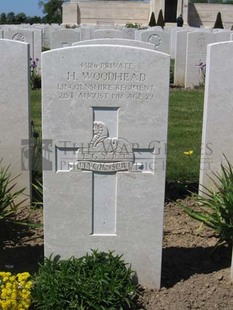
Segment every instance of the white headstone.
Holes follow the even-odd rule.
[[[220,31],[220,30],[218,31],[214,31],[214,34],[215,42],[219,42],[230,41],[231,39],[231,37],[232,31],[228,30]]]
[[[233,84],[232,80],[233,68],[233,42],[223,42],[209,45],[207,52],[207,66],[206,77],[205,96],[203,122],[202,144],[202,148],[200,172],[200,178],[199,182],[200,186],[200,193],[205,190],[204,188],[214,189],[213,181],[209,178],[215,178],[213,173],[221,173],[221,163],[225,166],[227,165],[225,158],[232,164],[233,160],[232,139],[233,141],[233,124],[232,120],[233,110]],[[232,255],[231,275],[231,279],[233,282],[233,257]]]
[[[232,142],[233,136],[233,124],[232,120],[233,106],[233,90],[231,77],[233,73],[233,60],[232,56],[233,48],[233,42],[229,41],[229,42],[216,43],[208,46],[206,77],[205,94],[203,121],[202,146],[201,166],[200,177],[200,184],[208,188],[213,184],[208,176],[213,176],[211,172],[221,172],[221,163],[225,161],[223,155],[224,153],[231,163],[233,162]]]
[[[132,46],[136,47],[145,48],[149,49],[154,50],[154,45],[149,43],[136,40],[118,39],[94,39],[92,40],[82,41],[75,43],[71,44],[74,46],[83,45],[89,45],[102,44],[106,44],[123,45]]]
[[[89,40],[93,39],[93,37],[94,27],[88,26],[82,26],[79,28],[81,32],[81,40]]]
[[[136,32],[136,39],[139,40],[153,44],[156,51],[167,53],[169,54],[170,52],[170,38],[169,34],[163,31],[157,30],[153,30],[147,29],[149,30],[141,30]]]
[[[74,42],[80,41],[80,31],[76,31],[71,29],[60,29],[62,30],[53,31],[51,34],[51,39],[50,44],[51,42],[51,49],[53,49],[71,46]]]
[[[34,60],[39,59],[39,61],[41,61],[42,45],[42,30],[40,29],[33,29],[33,49],[34,47],[33,58]]]
[[[10,40],[0,39],[0,66],[2,74],[0,76],[0,90],[1,94],[0,99],[0,159],[4,159],[2,165],[6,168],[10,164],[10,172],[12,177],[20,175],[15,181],[17,184],[15,190],[26,188],[25,194],[30,195],[30,164],[29,129],[29,53],[29,44]],[[30,199],[29,198],[27,202],[28,204]]]
[[[176,28],[171,28],[170,33],[170,53],[171,59],[175,59],[177,43],[176,41],[177,39],[177,32],[181,32],[185,31],[186,33],[186,29],[181,27],[174,27]]]
[[[195,86],[199,86],[204,83],[203,76],[201,68],[201,64],[206,64],[207,45],[214,42],[214,34],[206,31],[204,32],[199,31],[195,32],[189,32],[187,35],[187,49],[186,58],[185,81],[185,88],[194,88]]]
[[[19,28],[13,28],[13,27],[6,30],[4,30],[4,37],[5,39],[9,39],[21,42],[29,43],[30,45],[30,56],[33,60],[34,59],[34,55],[33,40],[33,31],[27,29]]]
[[[82,256],[91,249],[98,249],[104,251],[113,250],[124,255],[124,259],[132,264],[137,273],[140,284],[150,287],[160,287],[164,196],[167,129],[169,83],[169,55],[145,49],[125,46],[107,45],[84,45],[42,53],[43,79],[43,138],[53,140],[53,153],[51,157],[53,170],[44,172],[44,183],[45,255],[59,254],[63,257]]]
[[[186,55],[187,31],[178,31],[175,33],[176,37],[176,43],[175,54],[174,73],[174,83],[175,85],[184,86],[185,78]]]
[[[41,30],[38,29],[34,31],[33,29],[14,28],[13,27],[6,30],[4,30],[4,38],[22,42],[29,43],[30,45],[30,56],[34,61],[37,57],[39,59],[41,58],[42,44],[42,34]]]
[[[102,38],[124,38],[124,34],[121,30],[113,29],[99,29],[94,31],[94,37],[95,39]]]
[[[122,30],[123,34],[123,37],[126,39],[133,40],[135,39],[135,35],[136,29],[134,28],[128,28],[124,27]]]

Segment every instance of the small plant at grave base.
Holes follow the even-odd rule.
[[[41,140],[39,131],[35,130],[34,122],[32,119],[31,124],[31,145],[32,169],[32,173],[33,175],[36,174],[42,175],[42,142]]]
[[[34,122],[32,119],[31,124],[31,148],[32,176],[32,204],[35,208],[42,207],[43,207],[43,193],[42,174],[42,142],[40,138],[40,133],[36,130],[35,129]]]
[[[30,59],[30,81],[31,89],[40,89],[41,87],[41,76],[39,72],[38,71],[39,60],[37,57],[34,61],[31,57]]]
[[[205,188],[205,191],[203,191],[203,195],[193,195],[196,202],[196,206],[190,207],[183,205],[177,205],[180,207],[191,217],[199,221],[208,227],[214,230],[218,239],[215,247],[222,245],[227,245],[231,247],[233,243],[233,171],[232,166],[229,162],[225,157],[227,164],[226,166],[221,165],[221,173],[213,173],[215,180],[212,177],[211,179],[216,190],[212,190]]]
[[[23,194],[25,190],[24,188],[20,190],[16,191],[14,191],[14,189],[16,185],[15,181],[19,176],[19,175],[13,178],[12,178],[10,173],[9,171],[10,165],[5,168],[4,167],[0,167],[0,224],[2,222],[1,221],[10,222],[16,222],[15,216],[18,210],[18,208],[28,199],[19,200],[16,204],[15,200],[20,198]],[[1,158],[0,163],[1,166],[3,160]]]
[[[206,69],[206,64],[205,64],[200,60],[199,59],[199,64],[195,66],[199,69],[200,81],[199,86],[204,88],[205,87],[205,83]]]
[[[30,279],[30,275],[28,272],[20,273],[16,274],[18,275],[13,275],[9,272],[0,272],[0,310],[28,310],[31,304],[31,289],[33,284]]]
[[[127,28],[131,28],[140,29],[141,28],[141,24],[136,23],[132,23],[128,22],[129,23],[126,23],[125,27]]]
[[[134,273],[130,267],[123,261],[121,256],[114,256],[112,252],[104,253],[93,249],[91,254],[87,254],[80,258],[72,258],[65,260],[60,260],[59,256],[52,257],[45,259],[44,265],[40,265],[38,274],[34,278],[34,285],[32,291],[32,299],[36,309],[47,310],[55,309],[57,310],[72,309],[87,310],[116,309],[114,310],[132,309],[136,304],[136,300],[139,290],[136,284],[133,284],[133,279]]]

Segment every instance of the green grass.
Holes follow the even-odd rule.
[[[167,182],[194,183],[198,182],[199,178],[200,157],[201,147],[202,118],[203,110],[204,93],[203,90],[183,90],[171,89],[170,93],[169,116],[168,139],[167,175]],[[35,130],[39,132],[41,138],[41,97],[40,90],[33,90],[31,93],[31,105],[32,119],[34,122]],[[193,155],[190,156],[184,155],[184,151],[188,151],[193,149]]]
[[[204,94],[203,90],[177,90],[175,89],[170,91],[169,117],[168,130],[167,179],[168,182],[176,182],[178,181],[183,183],[188,182],[198,182],[199,176],[201,145],[202,121]],[[183,151],[190,151],[191,149],[194,153],[190,156],[185,155]]]
[[[41,135],[41,98],[41,90],[39,89],[35,90],[31,90],[31,120],[33,120],[35,128],[35,130],[39,132],[41,138]]]

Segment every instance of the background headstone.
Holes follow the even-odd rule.
[[[186,58],[185,81],[185,88],[194,88],[195,86],[199,86],[204,84],[204,79],[200,68],[200,64],[206,64],[207,45],[214,42],[214,34],[206,31],[199,31],[195,32],[189,32],[187,35],[187,41]]]
[[[163,31],[157,30],[153,30],[147,29],[149,30],[141,30],[136,32],[136,39],[139,40],[153,44],[156,51],[164,52],[169,54],[170,52],[170,38],[169,34]]]
[[[4,30],[4,38],[21,42],[29,43],[30,45],[30,56],[33,60],[34,58],[34,48],[33,31],[31,30],[20,28],[15,28],[11,27],[6,30]]]
[[[150,49],[153,50],[154,50],[154,45],[149,43],[136,40],[118,39],[94,39],[92,40],[82,41],[75,43],[71,44],[74,46],[81,45],[88,45],[105,44],[124,45],[137,47]]]
[[[31,57],[33,61],[37,58],[39,59],[41,58],[42,46],[42,33],[40,29],[35,30],[29,29],[11,27],[5,30],[4,31],[4,38],[16,41],[22,42],[29,43],[30,47],[30,59]]]
[[[187,48],[186,50],[187,40],[187,31],[178,31],[174,33],[176,36],[176,43],[175,54],[174,73],[174,83],[175,85],[184,86],[185,80],[185,76],[186,58],[186,54]]]
[[[124,34],[121,30],[113,29],[99,29],[94,31],[94,37],[95,39],[102,38],[124,38]]]
[[[51,45],[51,49],[66,47],[70,46],[75,42],[80,41],[80,37],[81,35],[80,31],[77,31],[69,29],[60,29],[62,30],[53,31],[51,34],[51,42],[50,40]]]
[[[0,88],[1,92],[0,101],[0,159],[4,159],[2,164],[5,168],[10,164],[10,172],[12,177],[20,175],[16,180],[17,184],[15,190],[26,188],[25,193],[30,196],[30,158],[29,135],[29,50],[29,44],[10,40],[0,39],[0,66],[2,74],[0,76]],[[25,197],[21,197],[22,201]],[[27,202],[28,204],[30,199],[29,198]]]

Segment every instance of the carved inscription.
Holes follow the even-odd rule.
[[[110,138],[109,136],[108,129],[103,122],[94,121],[93,126],[93,137],[88,147],[80,148],[77,152],[77,162],[74,164],[70,162],[70,166],[74,169],[72,170],[85,171],[111,172],[124,171],[135,170],[140,169],[134,163],[134,154],[130,143],[126,140],[122,138]]]
[[[80,71],[70,71],[65,74],[66,83],[57,83],[57,93],[58,99],[71,99],[73,98],[85,100],[124,100],[141,101],[145,102],[154,98],[154,94],[156,89],[154,85],[149,82],[146,73],[135,69],[133,63],[123,62],[102,62],[98,63],[84,62],[80,64]]]
[[[12,38],[12,40],[21,41],[21,42],[25,42],[26,40],[25,36],[21,33],[16,33]]]
[[[206,40],[205,36],[200,35],[200,36],[197,41],[197,47],[200,48],[204,48],[206,45]]]
[[[159,47],[161,45],[162,41],[161,37],[157,34],[155,34],[151,35],[148,39],[149,43],[150,43],[154,44],[155,48],[155,49]]]

